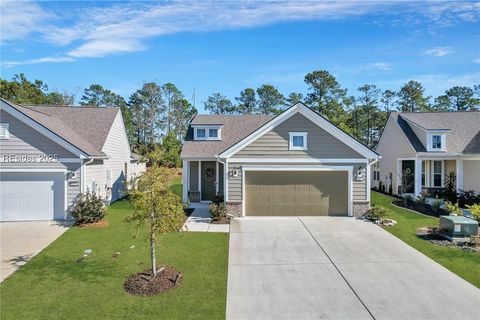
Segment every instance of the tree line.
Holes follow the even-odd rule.
[[[398,91],[390,90],[381,90],[374,84],[364,84],[359,86],[356,93],[350,95],[347,89],[342,87],[334,75],[325,70],[318,70],[307,74],[304,79],[308,92],[305,97],[300,93],[292,92],[286,97],[273,86],[265,83],[256,89],[252,88],[247,88],[241,91],[234,101],[229,100],[226,96],[218,92],[212,93],[204,103],[205,110],[215,114],[279,114],[286,108],[298,101],[304,101],[310,108],[326,117],[333,123],[368,146],[374,148],[377,144],[390,111],[413,112],[466,111],[480,110],[480,85],[476,85],[472,88],[465,86],[455,86],[445,91],[443,95],[434,98],[425,94],[425,89],[420,82],[412,80],[402,85]]]
[[[220,92],[212,93],[204,103],[205,110],[214,114],[253,114],[276,115],[298,101],[304,101],[310,108],[326,117],[333,123],[366,145],[373,148],[377,143],[389,112],[395,110],[404,112],[441,111],[463,111],[480,110],[480,85],[476,85],[472,88],[465,86],[454,86],[435,98],[426,95],[422,83],[412,80],[402,85],[398,91],[380,89],[374,84],[362,84],[353,95],[347,89],[342,87],[334,75],[325,70],[318,70],[307,74],[304,79],[308,94],[294,92],[284,95],[273,85],[263,84],[257,88],[244,88],[233,101]],[[118,94],[97,84],[93,84],[84,89],[80,104],[101,107],[121,107],[129,140],[133,150],[141,154],[150,154],[151,158],[166,161],[168,165],[179,165],[179,159],[175,154],[179,153],[181,141],[184,139],[190,118],[198,112],[181,91],[172,83],[158,84],[153,81],[144,84],[126,100]],[[0,96],[15,103],[24,104],[71,105],[76,101],[74,95],[65,91],[49,90],[47,85],[41,80],[29,81],[24,74],[17,74],[10,80],[0,79]]]

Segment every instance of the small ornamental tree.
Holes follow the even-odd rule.
[[[130,193],[130,199],[134,209],[134,212],[126,218],[126,222],[134,224],[137,228],[137,231],[146,231],[150,244],[150,249],[152,272],[153,276],[157,276],[155,242],[156,244],[156,235],[179,231],[184,222],[185,216],[181,199],[169,189],[169,184],[173,175],[171,170],[161,167],[152,167],[149,171],[145,173],[134,183]]]

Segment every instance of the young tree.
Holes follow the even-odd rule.
[[[300,93],[291,92],[286,99],[286,102],[287,106],[291,106],[300,101],[302,101],[303,97],[303,95],[304,94]]]
[[[220,93],[213,93],[206,99],[208,100],[204,102],[205,111],[206,110],[213,114],[231,114],[235,112],[235,108],[231,101],[224,95]]]
[[[176,137],[173,131],[171,131],[163,138],[162,145],[162,149],[163,155],[161,160],[160,165],[168,167],[181,167],[181,160],[180,156],[181,148],[181,143]]]
[[[340,85],[334,76],[324,69],[319,71],[314,71],[306,75],[304,80],[310,91],[307,95],[306,101],[310,105],[312,109],[325,116],[333,123],[337,125],[345,121],[345,111],[342,104],[343,103],[343,99],[346,95],[346,90],[341,88]]]
[[[255,114],[257,111],[257,103],[256,99],[255,90],[251,88],[246,88],[248,89],[245,89],[240,92],[240,96],[235,98],[237,100],[238,104],[236,108],[236,112],[240,114]]]
[[[157,275],[155,243],[156,245],[157,235],[179,231],[184,221],[185,216],[182,203],[180,197],[172,192],[169,188],[169,184],[173,175],[171,171],[165,168],[157,167],[152,167],[149,171],[144,173],[133,185],[130,191],[130,200],[134,209],[133,213],[126,218],[127,222],[133,224],[137,227],[137,232],[146,230],[149,241],[150,249],[151,266],[153,276]]]
[[[278,89],[273,86],[268,84],[264,84],[257,89],[258,101],[258,113],[265,115],[271,115],[271,114],[275,115],[281,112],[281,108],[285,105],[285,98],[278,90]]]
[[[416,81],[411,80],[402,86],[400,90],[397,94],[398,100],[398,107],[399,111],[406,112],[410,112],[429,111],[430,109],[429,96],[425,97],[424,94],[424,89],[421,83]]]

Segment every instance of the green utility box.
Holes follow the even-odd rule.
[[[478,233],[478,221],[462,216],[446,215],[442,215],[444,216],[440,216],[440,228],[444,230],[447,236],[454,238],[462,238],[470,236],[477,235]]]

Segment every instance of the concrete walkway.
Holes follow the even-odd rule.
[[[184,230],[196,232],[221,232],[228,233],[231,225],[225,224],[211,224],[211,217],[207,203],[191,203],[190,208],[195,208],[192,214],[187,220],[184,225]]]
[[[350,218],[316,217],[286,217],[282,218],[245,218],[232,220],[230,238],[227,302],[227,319],[479,319],[480,290],[377,226]]]
[[[0,238],[1,242],[0,251],[0,282],[1,282],[23,265],[66,231],[70,225],[68,222],[42,221],[27,221],[25,222],[4,222],[0,223]]]

